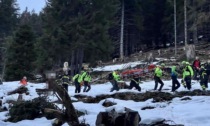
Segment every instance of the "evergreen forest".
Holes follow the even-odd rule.
[[[71,74],[78,73],[81,68],[81,63],[89,63],[93,66],[98,61],[108,61],[114,58],[120,57],[120,45],[123,44],[123,55],[127,56],[140,51],[146,51],[154,49],[165,48],[169,46],[174,46],[174,16],[176,17],[177,40],[177,44],[182,44],[185,38],[184,33],[184,1],[186,1],[187,25],[187,43],[198,43],[201,41],[210,41],[210,1],[208,0],[46,0],[46,5],[41,12],[37,13],[28,11],[27,8],[21,14],[16,0],[0,0],[0,53],[1,51],[0,64],[1,76],[7,81],[19,80],[24,76],[31,78],[36,74],[42,74],[47,70],[54,70],[63,67],[63,63],[67,61],[70,67],[75,69]],[[174,15],[174,2],[176,1],[176,15]]]

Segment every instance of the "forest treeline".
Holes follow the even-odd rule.
[[[24,76],[32,77],[33,74],[42,73],[47,70],[57,69],[63,66],[63,62],[68,61],[71,68],[74,68],[72,74],[77,73],[81,67],[81,63],[86,62],[93,64],[98,60],[107,61],[115,57],[119,57],[120,39],[122,11],[122,4],[124,7],[124,44],[124,55],[128,56],[141,50],[145,50],[157,48],[164,48],[169,44],[173,46],[174,42],[174,0],[88,0],[47,0],[46,5],[41,12],[35,13],[34,11],[30,12],[26,9],[24,12],[20,13],[16,0],[0,0],[0,28],[1,62],[0,66],[2,70],[5,80],[16,80]],[[210,38],[209,32],[210,16],[210,0],[187,0],[187,13],[188,43],[197,43],[201,37],[207,42]],[[177,16],[177,43],[184,41],[184,0],[176,0]]]

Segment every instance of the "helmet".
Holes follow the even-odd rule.
[[[161,66],[165,66],[165,64],[163,63],[161,63]]]
[[[184,63],[187,65],[190,65],[190,63],[188,62]]]
[[[186,64],[186,61],[182,61],[182,64]]]
[[[196,60],[200,59],[198,58],[200,57],[196,56]]]

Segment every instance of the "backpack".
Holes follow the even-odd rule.
[[[114,79],[113,74],[114,73],[109,73],[108,76],[108,80],[113,80]]]

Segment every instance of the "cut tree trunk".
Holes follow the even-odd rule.
[[[195,58],[195,46],[193,45],[187,45],[186,48],[186,56],[188,61],[196,59]]]
[[[128,108],[125,108],[125,113],[120,113],[116,112],[113,108],[113,110],[109,112],[100,112],[97,116],[96,122],[96,126],[138,126],[140,121],[141,121],[141,119],[139,113],[136,111],[134,111]]]
[[[51,113],[55,114],[57,118],[61,120],[63,122],[67,122],[69,126],[79,125],[79,122],[77,114],[75,109],[73,105],[70,97],[64,88],[63,88],[57,84],[56,84],[54,80],[52,79],[50,82],[54,85],[53,89],[57,95],[56,95],[60,100],[61,98],[61,103],[62,101],[64,108],[65,106],[65,110],[64,112],[60,112],[56,110],[49,109],[45,109],[46,114],[47,113]]]

